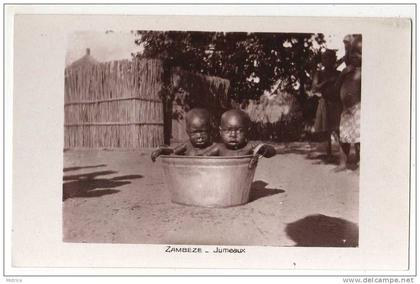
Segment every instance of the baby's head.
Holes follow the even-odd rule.
[[[321,57],[322,65],[327,69],[329,69],[334,68],[337,60],[336,51],[331,49],[327,49],[322,53]]]
[[[248,139],[248,133],[250,125],[250,121],[249,117],[245,112],[238,110],[229,110],[223,114],[221,118],[220,135],[224,144],[225,144],[227,148],[235,150],[240,149],[247,145]]]
[[[190,139],[192,145],[197,148],[205,148],[211,144],[211,138],[209,134],[210,128],[210,115],[207,110],[198,108],[194,108],[187,113],[186,118],[186,131]]]
[[[353,35],[349,34],[345,36],[343,40],[344,45],[345,49],[346,52],[350,51],[351,45],[351,43],[353,39]]]

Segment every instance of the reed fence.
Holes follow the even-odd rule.
[[[81,65],[74,68],[65,68],[65,148],[135,148],[154,147],[163,143],[163,108],[159,94],[163,87],[163,70],[161,61],[152,59],[144,59],[131,61],[126,60],[87,65]]]

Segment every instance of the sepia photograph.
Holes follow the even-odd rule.
[[[71,34],[66,55],[64,103],[63,242],[161,244],[332,247],[358,247],[359,184],[362,48],[362,34],[229,32],[175,31],[150,31],[138,30],[126,32],[107,30],[102,32],[82,31]]]
[[[65,275],[82,276],[199,275],[330,276],[351,277],[357,275],[408,275],[416,269],[415,186],[414,140],[415,89],[413,8],[385,6],[379,11],[370,6],[334,5],[320,7],[284,5],[249,6],[221,5],[185,7],[141,5],[14,6],[6,9],[5,90],[6,151],[4,204],[5,208],[5,268],[8,275]]]

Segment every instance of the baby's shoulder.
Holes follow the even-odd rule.
[[[210,151],[212,151],[215,149],[217,149],[215,143],[210,144],[210,145],[205,148],[199,148],[195,147],[190,143],[189,142],[186,146],[186,155],[194,156],[198,156],[205,155]]]

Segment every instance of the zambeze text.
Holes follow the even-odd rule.
[[[166,248],[165,252],[172,253],[202,253],[202,249],[201,248],[191,247],[182,247],[166,246]]]

